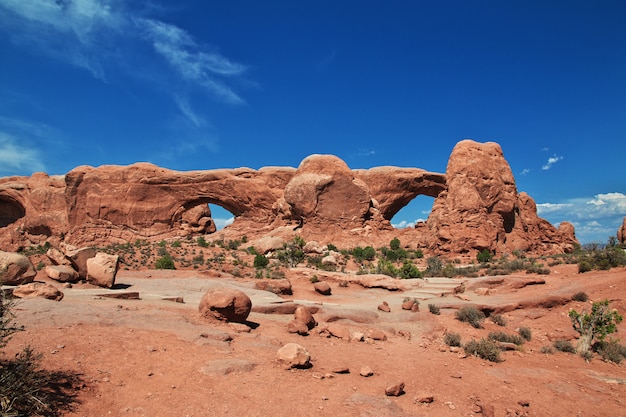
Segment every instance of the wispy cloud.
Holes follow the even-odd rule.
[[[551,157],[549,157],[547,162],[546,164],[542,166],[542,170],[548,170],[556,163],[564,159],[563,158],[562,156],[557,156],[556,154]]]
[[[191,34],[178,26],[138,14],[131,9],[133,3],[129,0],[0,0],[0,30],[4,30],[14,42],[34,49],[36,53],[50,56],[74,66],[88,70],[96,79],[109,80],[110,71],[125,72],[130,77],[135,72],[153,71],[168,72],[179,81],[174,83],[164,82],[159,87],[168,91],[174,97],[182,95],[181,89],[194,89],[203,91],[216,100],[232,104],[244,103],[243,99],[227,83],[235,77],[240,77],[246,71],[246,67],[229,59],[207,45],[196,42]],[[131,48],[144,44],[143,54],[149,45],[154,63],[160,56],[162,64],[138,69],[133,57],[137,51]],[[193,113],[189,105],[183,106],[177,103],[180,110],[187,117]],[[164,79],[144,74],[142,81]]]
[[[213,218],[217,230],[220,230],[234,222],[234,217],[231,217],[227,219],[219,218]]]
[[[524,168],[520,173],[520,175],[526,175],[530,173],[531,171],[532,170],[528,168]]]
[[[45,166],[41,160],[41,156],[38,150],[32,148],[24,145],[24,142],[12,135],[5,132],[0,131],[0,173],[8,174],[19,173],[27,175],[33,172],[45,170]]]
[[[597,241],[604,242],[610,235],[614,235],[626,214],[626,195],[618,192],[599,194],[592,197],[572,199],[557,203],[545,203],[537,204],[538,214],[555,224],[565,221],[571,222],[575,227],[577,236],[582,243]]]

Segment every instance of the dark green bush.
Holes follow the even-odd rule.
[[[496,343],[492,340],[483,338],[478,341],[474,340],[474,339],[464,345],[464,350],[466,354],[470,354],[492,362],[501,362],[502,360],[500,356],[500,350]]]
[[[466,322],[470,324],[476,328],[482,328],[482,322],[486,317],[484,313],[475,307],[471,306],[464,306],[456,312],[456,317],[459,321]]]
[[[254,259],[254,263],[253,264],[255,268],[264,268],[269,264],[269,260],[265,255],[261,254],[256,254]]]
[[[169,253],[165,253],[163,256],[156,260],[155,265],[155,269],[167,269],[172,270],[176,269],[175,266],[174,261],[172,257]]]
[[[416,265],[414,265],[409,259],[405,259],[402,266],[399,271],[400,277],[405,279],[416,278],[422,278],[421,272]]]
[[[478,262],[482,263],[486,263],[491,261],[493,257],[493,255],[489,250],[485,249],[484,250],[480,252],[477,254],[477,258]]]
[[[206,240],[203,236],[201,236],[197,238],[197,243],[200,247],[204,247],[205,248],[209,246],[208,242]]]
[[[446,332],[444,335],[444,343],[449,346],[454,347],[460,347],[461,345],[461,335],[458,333],[450,332]]]

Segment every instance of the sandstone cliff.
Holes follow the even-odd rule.
[[[63,176],[50,177],[40,172],[29,177],[0,178],[0,249],[9,250],[45,242],[84,245],[212,234],[216,230],[207,203],[219,205],[234,214],[236,221],[221,234],[257,238],[273,234],[288,237],[295,232],[330,244],[386,244],[393,236],[402,235],[403,243],[445,254],[470,253],[486,249],[499,253],[521,250],[539,253],[559,253],[571,250],[577,242],[572,225],[563,223],[558,229],[537,216],[535,202],[525,193],[518,193],[513,175],[499,145],[466,140],[457,144],[451,154],[445,174],[429,172],[416,168],[378,167],[365,170],[352,170],[340,159],[331,155],[310,155],[297,167],[269,167],[256,170],[247,168],[178,172],[143,163],[124,166],[78,167]],[[395,230],[390,223],[392,217],[419,194],[436,198],[427,223],[409,230]]]

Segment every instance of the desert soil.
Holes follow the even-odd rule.
[[[626,268],[578,274],[575,265],[554,266],[545,283],[516,289],[506,283],[533,277],[524,273],[503,277],[502,284],[493,284],[488,295],[479,295],[469,289],[459,297],[422,294],[419,313],[400,309],[406,292],[363,288],[353,283],[344,288],[331,281],[332,296],[317,294],[308,278],[301,274],[288,275],[293,287],[293,296],[281,296],[254,289],[254,278],[237,279],[227,274],[219,278],[195,271],[119,271],[115,288],[110,290],[81,285],[63,289],[65,296],[61,302],[38,299],[22,299],[15,310],[26,331],[17,333],[5,350],[9,355],[29,344],[44,355],[44,367],[76,375],[81,380],[72,384],[75,403],[66,416],[466,416],[626,416],[626,367],[602,361],[597,355],[588,363],[579,355],[563,353],[545,354],[539,351],[557,339],[575,339],[567,313],[570,309],[589,310],[591,304],[573,301],[542,303],[546,299],[564,300],[578,291],[585,291],[592,300],[610,299],[611,305],[626,315]],[[445,331],[461,333],[463,342],[487,336],[492,330],[513,333],[522,325],[531,328],[533,338],[519,350],[502,352],[503,363],[490,362],[452,350],[442,342]],[[246,326],[208,322],[198,314],[198,302],[205,291],[212,286],[228,286],[241,289],[251,297],[254,309]],[[455,308],[468,303],[493,306],[516,305],[524,306],[504,313],[508,326],[500,327],[486,319],[481,330],[455,320]],[[261,313],[262,307],[281,306],[291,301],[317,308],[318,327],[307,336],[287,333],[287,325],[293,314]],[[277,350],[290,341],[302,345],[311,353],[312,365],[309,369],[289,369],[277,360]],[[383,330],[388,340],[351,341],[318,333],[329,321],[350,331]],[[404,382],[404,394],[396,397],[385,396],[386,387]],[[102,295],[139,292],[139,300],[107,298]],[[430,302],[442,306],[441,315],[430,314],[427,307]],[[392,311],[387,313],[376,308],[383,301],[387,301]],[[359,374],[363,367],[369,367],[374,375],[365,378]],[[616,337],[626,334],[626,323],[621,323]],[[183,303],[165,299],[182,297]],[[418,400],[430,397],[434,401],[423,403]]]

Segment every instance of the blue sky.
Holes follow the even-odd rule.
[[[0,0],[0,176],[29,175],[38,170],[61,175],[80,165],[127,164],[143,161],[178,170],[298,165],[303,158],[316,152],[338,155],[353,169],[393,164],[444,172],[452,147],[463,138],[499,142],[515,175],[518,191],[526,191],[537,201],[539,214],[555,224],[565,220],[574,223],[580,242],[604,242],[616,231],[626,212],[626,1],[566,1],[310,1],[247,1],[15,0]],[[432,198],[420,196],[393,218],[399,227],[427,217]],[[230,214],[214,207],[215,215],[223,223]]]

